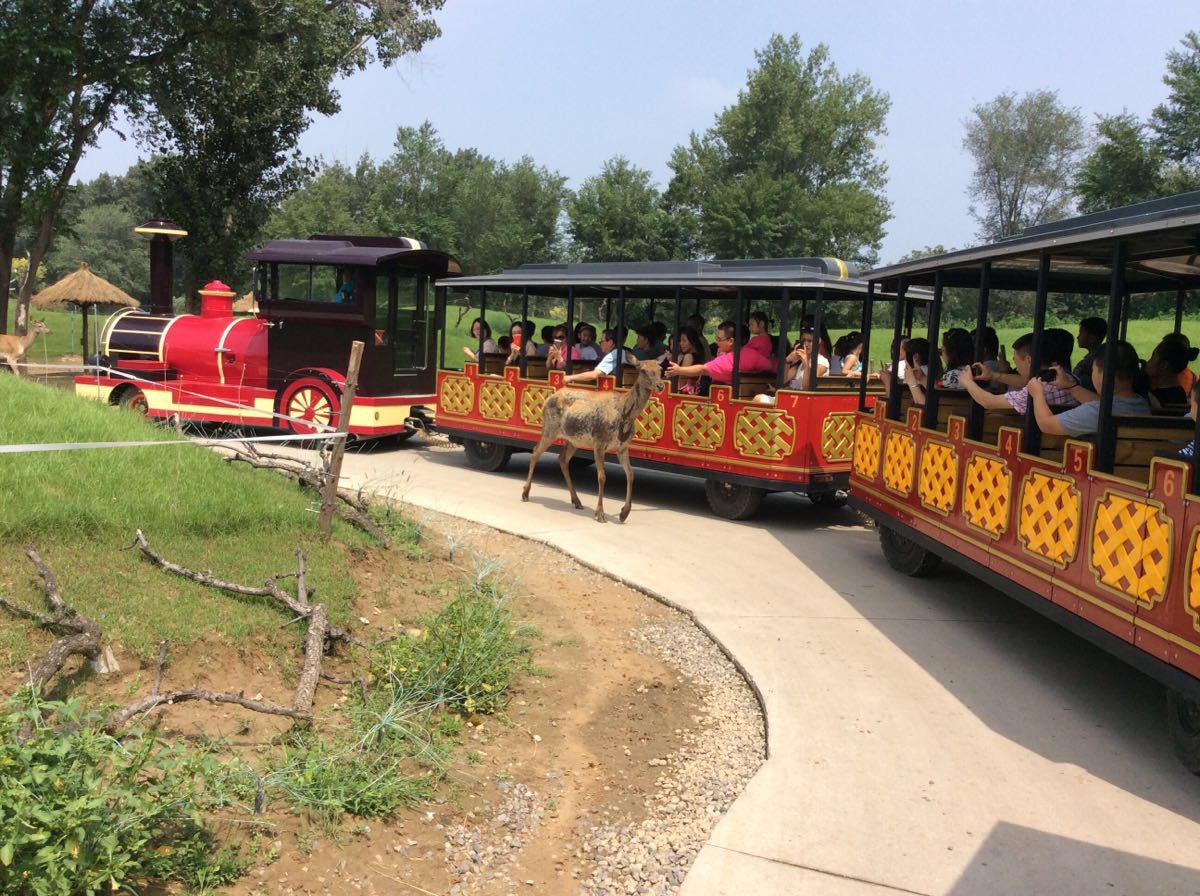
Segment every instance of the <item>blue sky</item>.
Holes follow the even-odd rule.
[[[652,173],[662,188],[670,176],[666,163],[674,146],[710,126],[717,112],[734,101],[758,50],[774,32],[800,35],[807,47],[824,42],[841,72],[860,71],[891,97],[892,105],[879,153],[889,167],[887,193],[893,212],[880,257],[885,263],[923,245],[967,246],[977,242],[966,195],[971,163],[962,148],[963,127],[973,107],[1005,91],[1056,90],[1065,104],[1080,108],[1087,118],[1126,110],[1145,118],[1165,96],[1165,57],[1189,29],[1200,29],[1200,8],[1193,2],[957,2],[739,2],[515,0],[448,0],[438,17],[444,36],[389,70],[374,68],[341,82],[342,113],[315,121],[300,145],[308,155],[349,162],[366,152],[378,159],[390,153],[396,128],[430,119],[449,147],[469,146],[508,161],[525,154],[569,177],[572,187],[599,170],[604,160],[620,153]],[[109,134],[80,162],[79,177],[86,180],[103,171],[122,173],[137,156],[137,147]]]

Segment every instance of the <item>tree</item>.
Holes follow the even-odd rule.
[[[358,235],[376,232],[369,218],[369,207],[374,195],[378,178],[376,168],[369,155],[364,154],[352,169],[340,163],[327,164],[320,168],[319,172],[282,202],[263,228],[267,239],[304,239],[318,233]]]
[[[667,207],[683,217],[678,226],[681,238],[697,232],[700,252],[732,257],[834,255],[869,265],[874,261],[890,211],[884,193],[886,166],[876,157],[876,138],[886,132],[884,124],[890,102],[886,94],[873,88],[862,74],[840,75],[823,44],[804,55],[799,37],[773,36],[761,52],[736,103],[718,115],[715,125],[702,136],[692,134],[688,145],[677,148],[670,162],[674,175],[667,191]]]
[[[200,121],[183,123],[188,111],[224,114],[201,82],[196,102],[188,104],[186,81],[174,72],[213,71],[221,60],[230,72],[225,83],[267,81],[274,75],[251,67],[269,56],[272,48],[290,47],[300,58],[315,62],[314,73],[330,79],[362,67],[376,57],[386,65],[439,33],[427,13],[440,7],[442,0],[297,0],[283,5],[267,0],[232,0],[217,5],[179,0],[100,2],[93,0],[10,0],[0,5],[0,56],[5,62],[7,84],[0,96],[0,327],[6,319],[9,276],[17,232],[24,225],[34,229],[29,251],[34,269],[47,250],[80,157],[122,109],[136,121],[157,110],[183,146],[204,127]],[[31,284],[21,288],[16,327],[23,330]],[[336,94],[331,92],[322,112],[336,107]],[[214,121],[215,129],[229,135],[233,126]],[[247,46],[261,47],[263,55],[246,56]],[[245,117],[245,105],[234,104],[230,112]],[[192,151],[220,154],[219,145]],[[300,108],[316,108],[304,97]]]
[[[1071,207],[1072,176],[1086,139],[1085,125],[1078,109],[1064,107],[1053,91],[1032,91],[1019,98],[1015,93],[1006,93],[973,108],[973,118],[966,123],[964,146],[974,158],[975,169],[968,191],[971,201],[970,212],[980,225],[979,237],[991,241],[1016,234],[1027,227],[1067,216]]]
[[[663,207],[660,194],[651,181],[650,172],[632,165],[621,155],[604,162],[601,173],[585,180],[577,192],[567,199],[566,206],[574,254],[584,261],[625,261],[666,260],[672,256],[668,213]]]
[[[1144,126],[1130,113],[1101,117],[1096,128],[1099,141],[1080,165],[1076,174],[1074,188],[1081,212],[1091,213],[1151,199],[1162,195],[1164,156],[1159,147],[1146,136]]]
[[[1178,192],[1200,188],[1200,33],[1191,30],[1181,42],[1183,49],[1172,51],[1167,58],[1167,72],[1162,80],[1171,89],[1167,100],[1155,109],[1152,120],[1159,144],[1167,157],[1176,166],[1167,172],[1168,192]]]

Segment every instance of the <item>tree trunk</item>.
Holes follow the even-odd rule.
[[[7,334],[10,286],[12,267],[11,247],[0,246],[0,334]]]

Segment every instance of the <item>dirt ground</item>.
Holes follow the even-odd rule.
[[[532,659],[542,673],[518,678],[505,715],[469,719],[448,778],[434,802],[390,820],[348,819],[335,830],[292,814],[265,814],[260,828],[239,826],[237,836],[251,841],[258,861],[245,878],[219,892],[231,894],[482,893],[574,894],[590,872],[580,833],[617,819],[639,820],[661,769],[650,762],[671,755],[701,711],[697,693],[680,673],[634,647],[633,631],[678,615],[667,607],[585,568],[549,548],[459,520],[425,514],[427,560],[407,560],[397,552],[375,552],[358,563],[360,636],[366,640],[413,621],[445,599],[445,583],[491,565],[497,580],[510,586],[514,619],[537,627]],[[172,650],[162,689],[199,686],[289,703],[292,683],[264,652],[242,647],[202,645]],[[163,716],[162,733],[203,740],[221,738],[243,753],[265,750],[287,721],[242,710],[189,703],[167,708]],[[86,686],[97,695],[120,701],[147,691],[155,673],[114,644],[122,672]],[[347,688],[323,681],[318,691],[318,713],[335,714]],[[324,667],[330,674],[350,677],[352,667],[331,657]]]

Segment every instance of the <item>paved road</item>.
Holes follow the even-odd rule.
[[[690,611],[740,662],[761,693],[767,711],[770,758],[715,830],[683,887],[684,896],[727,894],[1173,894],[1200,894],[1200,781],[1177,764],[1166,737],[1164,694],[1152,681],[951,567],[922,582],[898,577],[885,567],[875,535],[846,510],[819,510],[797,496],[772,496],[752,523],[731,523],[710,516],[699,481],[639,470],[629,523],[598,525],[587,512],[570,509],[554,457],[540,462],[529,504],[518,500],[528,456],[517,455],[506,474],[485,474],[469,469],[459,450],[430,450],[417,438],[399,448],[347,455],[344,476],[407,501],[547,542]],[[595,478],[590,471],[576,478],[585,506],[595,500]],[[618,466],[609,464],[609,496],[624,495],[624,480]]]

